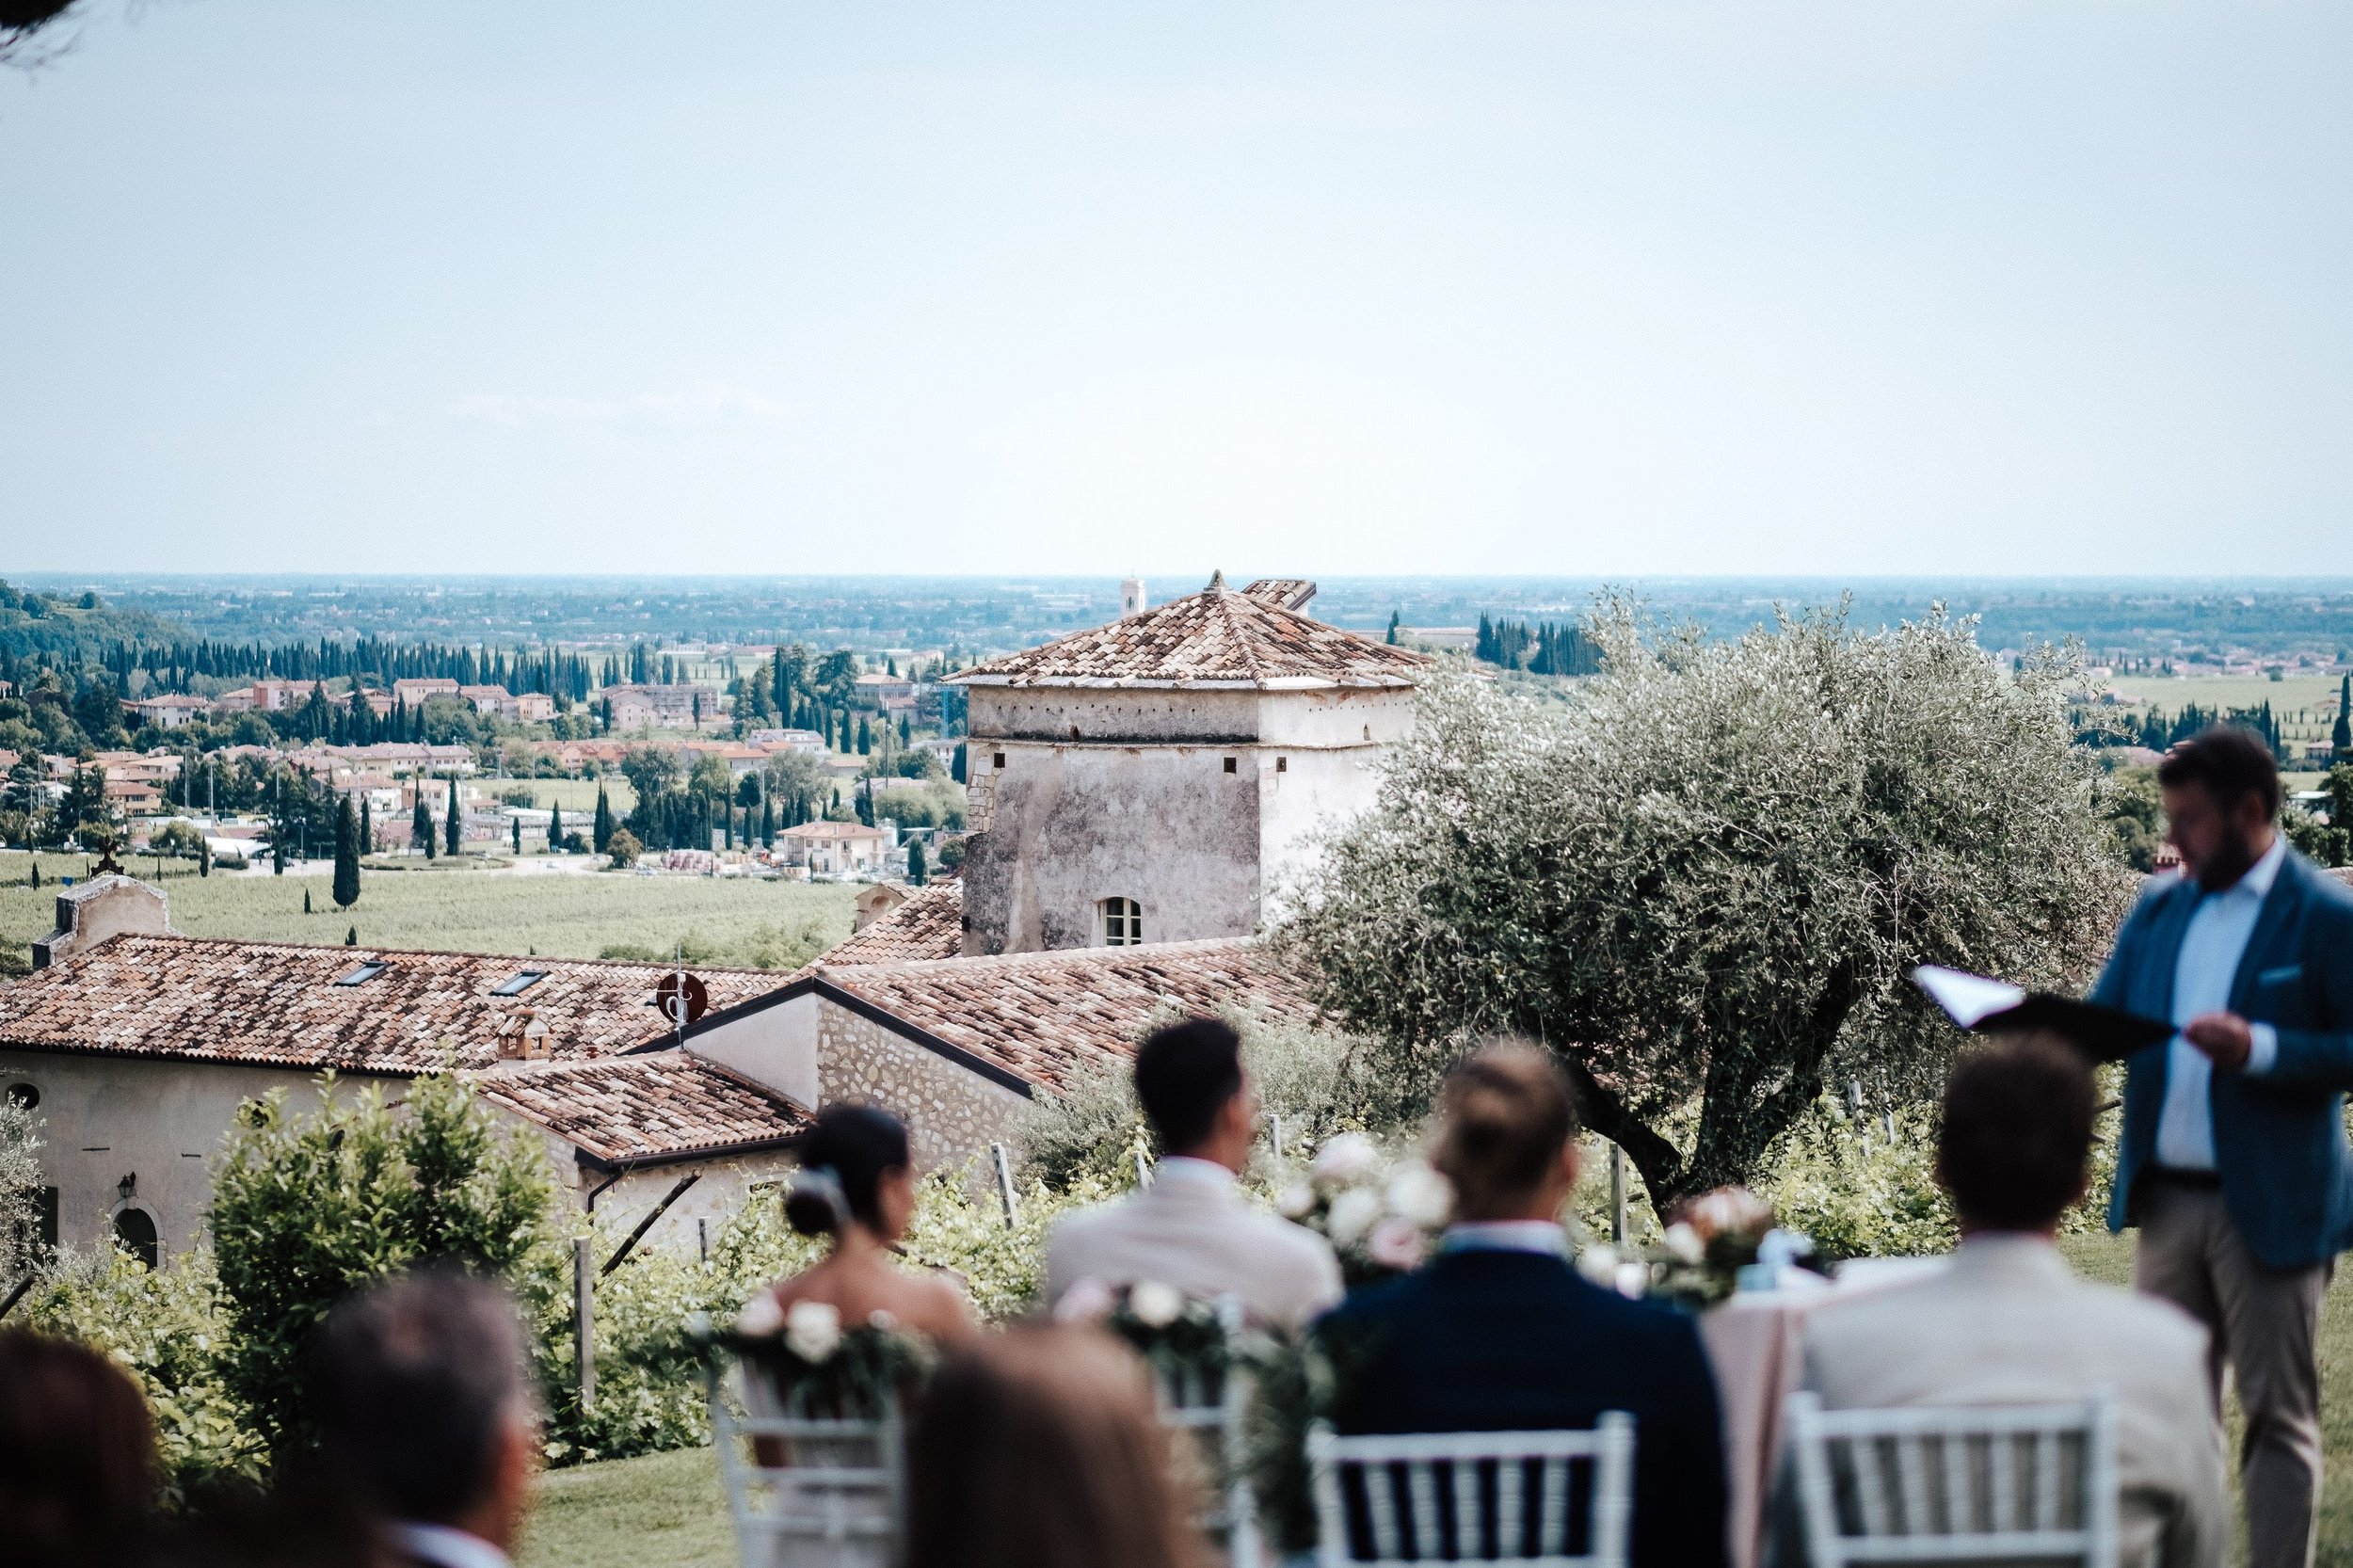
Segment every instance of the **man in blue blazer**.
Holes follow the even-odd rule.
[[[2209,1329],[2216,1400],[2226,1356],[2248,1420],[2241,1464],[2253,1568],[2290,1568],[2312,1561],[2321,1466],[2316,1336],[2319,1308],[2337,1255],[2353,1242],[2353,1171],[2344,1128],[2344,1092],[2353,1087],[2353,891],[2295,853],[2274,828],[2281,786],[2269,748],[2249,730],[2217,727],[2173,749],[2158,769],[2170,839],[2183,856],[2184,875],[2154,879],[2123,928],[2092,1000],[2174,1023],[2181,1032],[2128,1060],[2121,1143],[2108,1219],[2112,1230],[2137,1224],[2136,1284],[2180,1305]]]
[[[1491,1046],[1470,1056],[1449,1079],[1436,1163],[1456,1188],[1456,1218],[1433,1261],[1416,1274],[1356,1293],[1320,1321],[1318,1332],[1339,1377],[1332,1422],[1344,1434],[1590,1429],[1604,1411],[1627,1411],[1635,1419],[1636,1459],[1630,1548],[1637,1568],[1720,1568],[1726,1559],[1726,1481],[1716,1385],[1691,1319],[1587,1284],[1571,1266],[1558,1215],[1576,1185],[1576,1120],[1568,1086],[1551,1058],[1530,1046]]]

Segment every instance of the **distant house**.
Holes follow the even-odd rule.
[[[612,731],[624,732],[655,728],[695,729],[718,725],[726,715],[718,688],[703,684],[619,684],[604,687],[598,696],[609,705]]]
[[[888,849],[888,835],[880,829],[855,823],[822,821],[804,824],[777,833],[777,848],[788,865],[804,866],[813,874],[849,874],[878,870]]]
[[[728,741],[705,741],[682,744],[677,747],[677,754],[682,766],[690,769],[706,757],[715,757],[727,765],[731,775],[737,777],[760,771],[770,755],[766,748],[745,744]]]
[[[501,715],[512,701],[512,696],[504,685],[460,685],[456,696],[471,704],[479,714]]]
[[[556,715],[555,698],[548,694],[534,692],[513,694],[504,715],[524,723],[549,722]]]
[[[745,736],[745,744],[776,750],[794,750],[821,753],[827,749],[824,737],[817,731],[798,728],[769,728],[750,731]]]
[[[139,699],[126,705],[136,714],[142,724],[168,730],[176,728],[212,712],[215,705],[210,699],[184,693],[166,693]]]

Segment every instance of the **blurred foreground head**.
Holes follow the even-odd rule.
[[[1206,1560],[1144,1367],[1128,1347],[1096,1328],[1019,1326],[982,1341],[941,1366],[924,1394],[910,1437],[908,1568],[1191,1568]]]
[[[0,1331],[0,1560],[28,1568],[71,1568],[132,1560],[151,1520],[158,1480],[154,1430],[145,1400],[128,1376],[102,1354],[79,1344],[22,1330]]]
[[[1968,1054],[1956,1067],[1944,1093],[1936,1167],[1965,1231],[2049,1232],[2086,1192],[2097,1099],[2092,1075],[2081,1056],[2055,1035],[2024,1035]]]
[[[393,1278],[344,1301],[328,1315],[318,1347],[316,1378],[323,1456],[334,1480],[384,1520],[459,1528],[506,1549],[521,1519],[536,1448],[536,1416],[520,1320],[508,1296],[495,1285],[455,1270],[426,1269]]]
[[[1522,1042],[1500,1042],[1482,1047],[1460,1062],[1448,1076],[1442,1095],[1442,1119],[1433,1163],[1454,1185],[1457,1219],[1470,1222],[1548,1217],[1575,1180],[1574,1141],[1580,1130],[1568,1081],[1549,1053]]]

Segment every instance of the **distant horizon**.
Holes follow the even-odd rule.
[[[395,584],[727,584],[944,582],[1016,585],[1033,583],[1113,584],[1140,576],[1150,589],[1160,581],[1194,582],[1196,578],[1144,572],[780,572],[701,573],[644,571],[600,573],[491,571],[475,573],[316,570],[227,572],[202,570],[105,571],[0,567],[0,580],[45,589],[51,584],[102,589],[106,583],[301,584],[348,582]],[[2226,586],[2241,585],[2353,592],[2353,573],[2088,573],[1890,572],[1884,573],[1630,572],[1225,572],[1229,585],[1237,588],[1263,577],[1294,576],[1320,584],[1432,583],[1693,584],[2043,584],[2090,589],[2113,586]],[[1182,593],[1196,592],[1209,582],[1205,576]]]

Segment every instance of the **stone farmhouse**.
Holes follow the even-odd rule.
[[[951,676],[968,696],[965,952],[993,954],[1247,936],[1261,926],[1269,888],[1302,864],[1317,826],[1360,813],[1373,803],[1377,760],[1412,728],[1415,689],[1429,668],[1429,657],[1316,621],[1304,613],[1316,585],[1298,580],[1263,580],[1236,592],[1218,575],[1205,590]]]

